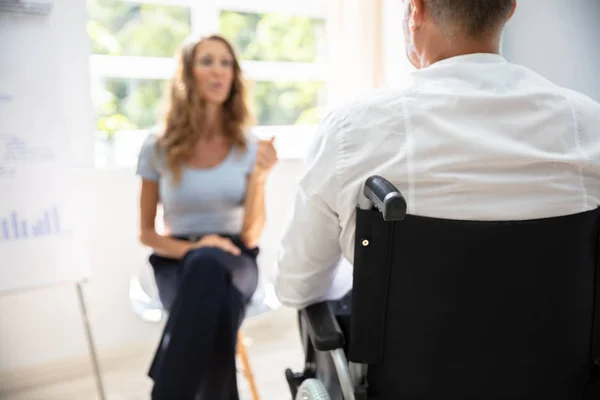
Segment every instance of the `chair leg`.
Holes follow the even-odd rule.
[[[257,387],[254,378],[250,365],[245,345],[243,341],[243,336],[241,332],[238,332],[237,347],[237,352],[239,356],[242,363],[244,375],[249,384],[252,395],[253,400],[259,400],[259,396]]]

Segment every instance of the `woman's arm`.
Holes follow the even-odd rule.
[[[180,259],[192,248],[194,244],[189,242],[165,237],[157,233],[155,225],[156,212],[159,198],[158,189],[158,183],[151,180],[142,179],[141,193],[140,198],[140,240],[144,245],[152,248],[156,253],[165,257]]]
[[[271,140],[259,141],[258,145],[255,164],[251,173],[248,177],[247,189],[245,198],[244,209],[244,217],[241,236],[241,240],[247,247],[252,248],[257,245],[263,230],[266,218],[265,205],[265,184],[267,176],[277,161],[277,153],[273,144],[274,138],[269,139]]]
[[[241,238],[242,242],[249,248],[253,248],[257,245],[263,230],[266,218],[264,195],[266,177],[252,173],[249,175],[248,180],[244,209],[244,217]]]

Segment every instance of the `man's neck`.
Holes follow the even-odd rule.
[[[459,56],[481,53],[490,54],[499,54],[500,52],[499,39],[491,38],[488,40],[471,40],[455,38],[455,39],[440,41],[440,45],[428,47],[423,52],[419,58],[421,68],[425,68],[440,61]]]

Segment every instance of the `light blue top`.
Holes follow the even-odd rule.
[[[237,234],[241,232],[243,216],[243,203],[246,191],[247,177],[254,165],[257,147],[255,139],[249,139],[246,151],[242,152],[233,147],[225,160],[215,167],[203,169],[187,167],[182,168],[181,182],[176,183],[172,180],[172,176],[165,163],[161,152],[157,150],[155,135],[150,135],[143,144],[138,158],[137,174],[143,178],[159,183],[159,200],[163,208],[165,226],[171,235],[190,235],[215,233],[222,234]]]

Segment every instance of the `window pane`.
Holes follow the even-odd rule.
[[[163,57],[173,57],[175,53],[183,41],[190,33],[190,10],[184,7],[134,3],[117,0],[87,0],[89,19],[87,26],[88,33],[91,39],[93,54],[132,56]]]
[[[319,123],[323,113],[323,107],[326,103],[325,92],[325,84],[320,82],[284,82],[258,81],[253,84],[251,89],[254,96],[254,109],[256,113],[257,125],[302,125]]]
[[[220,15],[220,24],[222,34],[232,41],[242,60],[268,61],[278,61],[311,62],[322,61],[324,57],[324,20],[300,16],[270,13],[266,14],[247,13],[224,11]]]
[[[159,123],[162,116],[164,96],[168,80],[127,79],[121,78],[107,78],[95,83],[92,90],[96,119],[96,130],[107,133],[110,138],[118,131],[125,130],[147,129]],[[320,82],[283,82],[259,81],[250,84],[254,100],[253,108],[256,115],[257,125],[301,125],[316,124],[320,122],[326,101],[325,84]]]
[[[105,132],[110,137],[120,130],[130,130],[150,128],[160,121],[165,90],[168,80],[158,80],[111,78],[107,78],[94,83],[92,93],[96,119],[96,130]]]

